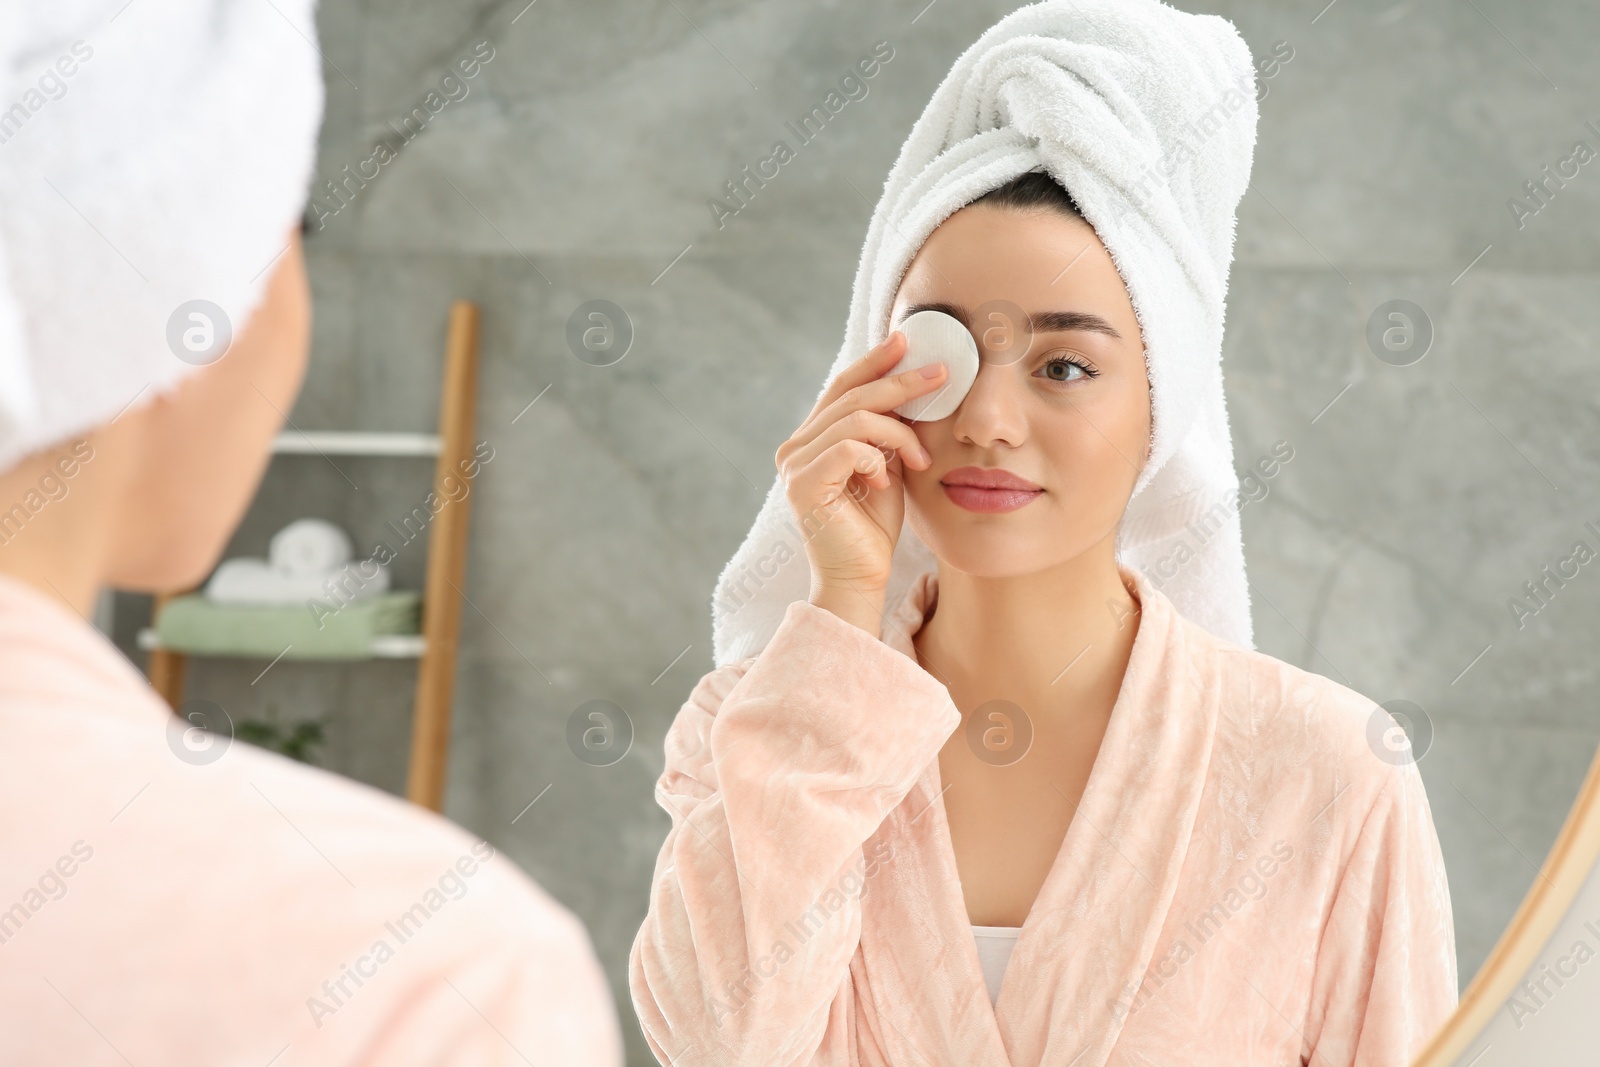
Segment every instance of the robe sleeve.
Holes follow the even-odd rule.
[[[1458,1002],[1457,970],[1451,905],[1443,859],[1420,774],[1413,763],[1385,769],[1386,780],[1364,822],[1336,890],[1317,957],[1307,1029],[1308,1051],[1304,1061],[1315,1067],[1394,1067],[1410,1063],[1453,1012]]]
[[[644,1035],[660,1062],[686,1067],[705,1064],[852,1067],[859,1063],[855,997],[849,966],[860,942],[860,887],[874,865],[863,846],[914,785],[961,719],[944,686],[904,654],[826,610],[802,601],[791,603],[772,640],[759,656],[712,671],[699,682],[667,731],[665,768],[655,794],[673,822],[656,864],[647,915],[630,952],[628,983]]]

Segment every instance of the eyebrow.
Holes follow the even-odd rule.
[[[1043,333],[1076,331],[1100,333],[1119,340],[1123,337],[1108,320],[1092,313],[1080,311],[1046,311],[1029,314],[1029,325],[1032,333]],[[970,328],[968,312],[959,306],[944,302],[911,304],[900,318],[901,323],[912,314],[927,310],[938,311],[952,316]]]

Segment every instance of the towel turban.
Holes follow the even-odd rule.
[[[110,421],[130,406],[146,403],[222,352],[258,304],[291,228],[302,213],[313,165],[323,94],[311,0],[133,0],[54,0],[0,5],[0,471],[29,454]]]
[[[1249,50],[1231,23],[1221,17],[1186,13],[1154,0],[1049,0],[1021,8],[996,23],[956,60],[901,147],[870,221],[856,276],[844,340],[827,380],[886,338],[893,299],[911,259],[940,222],[979,196],[1029,171],[1046,170],[1071,194],[1109,252],[1129,292],[1144,340],[1152,407],[1151,456],[1139,475],[1118,533],[1117,558],[1140,569],[1185,617],[1241,647],[1253,645],[1237,501],[1238,487],[1220,372],[1224,303],[1234,241],[1235,211],[1249,181],[1258,119],[1255,70]],[[791,603],[809,596],[809,562],[780,477],[776,478],[749,533],[720,575],[713,601],[714,662],[720,666],[758,653],[769,641]],[[897,541],[887,593],[891,607],[937,561],[907,523]]]

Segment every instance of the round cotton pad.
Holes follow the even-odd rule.
[[[906,354],[890,373],[899,373],[942,361],[947,366],[948,376],[942,387],[908,401],[894,410],[906,418],[916,421],[938,421],[954,413],[974,383],[980,364],[978,349],[972,335],[958,319],[940,311],[924,310],[908,316],[898,328],[906,335],[908,345]]]

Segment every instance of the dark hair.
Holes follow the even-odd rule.
[[[1083,220],[1083,215],[1071,194],[1046,171],[1029,171],[977,198],[971,203],[1018,209],[1023,209],[1041,206],[1051,207]]]

